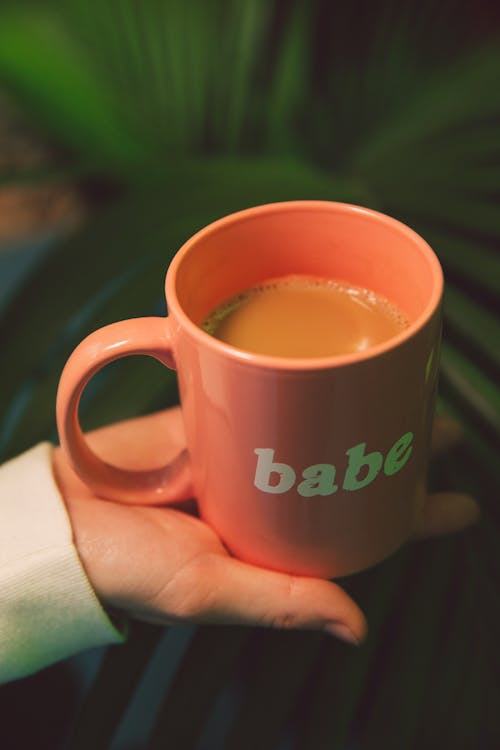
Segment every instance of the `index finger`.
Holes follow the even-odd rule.
[[[245,624],[289,629],[293,628],[322,630],[351,643],[359,644],[366,637],[367,623],[361,609],[339,585],[329,581],[313,578],[290,575],[254,566],[232,557],[220,554],[211,554],[198,557],[183,573],[185,590],[192,593],[184,598],[180,613],[181,617],[201,623],[234,624]],[[187,585],[186,576],[194,582],[192,586]],[[161,601],[155,603],[161,606]]]
[[[463,429],[459,422],[448,415],[444,414],[440,414],[435,417],[433,425],[431,443],[431,454],[437,455],[451,448],[462,440],[463,436]]]

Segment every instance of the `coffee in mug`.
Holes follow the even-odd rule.
[[[408,326],[408,320],[400,310],[382,295],[343,281],[298,275],[293,275],[267,281],[241,292],[218,306],[201,325],[203,329],[219,340],[246,351],[275,356],[295,358],[319,357],[364,351],[393,337]]]

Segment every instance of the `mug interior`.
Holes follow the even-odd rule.
[[[396,220],[371,210],[346,204],[318,201],[302,201],[272,204],[246,210],[226,217],[201,230],[186,243],[174,259],[167,275],[167,299],[174,297],[182,310],[197,326],[221,303],[240,292],[265,281],[293,274],[300,274],[350,282],[354,285],[367,288],[387,298],[407,316],[411,326],[436,308],[442,292],[442,273],[438,260],[427,243],[411,229]]]

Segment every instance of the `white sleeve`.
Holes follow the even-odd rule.
[[[72,540],[72,530],[65,506],[52,474],[51,457],[52,446],[48,443],[42,443],[0,467],[0,684],[22,677],[82,650],[101,645],[122,642],[125,638],[112,624],[98,600],[85,573]]]

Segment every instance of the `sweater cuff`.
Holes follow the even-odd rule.
[[[124,636],[113,625],[96,596],[85,573],[72,539],[72,530],[65,506],[53,476],[51,462],[52,445],[43,442],[0,468],[0,683],[24,676],[85,649],[124,641]]]

